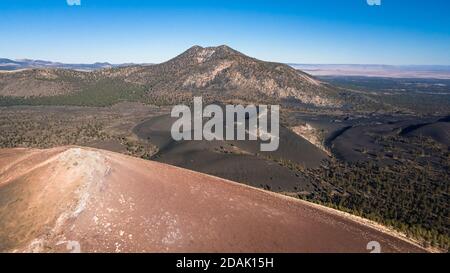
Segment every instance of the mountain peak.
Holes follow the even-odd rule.
[[[199,45],[195,45],[191,47],[184,52],[187,52],[192,51],[196,51],[204,49],[205,48]]]
[[[208,49],[218,50],[225,51],[237,51],[235,50],[230,47],[226,45],[218,45],[220,46],[215,46],[205,47]]]
[[[274,101],[279,101],[283,99],[296,99],[306,104],[312,104],[316,106],[341,106],[340,100],[334,96],[335,92],[309,75],[296,70],[284,64],[261,61],[239,52],[226,45],[204,47],[196,45],[174,58],[165,63],[149,68],[148,71],[152,79],[171,77],[171,80],[165,83],[148,80],[141,81],[145,84],[151,84],[154,89],[159,89],[164,94],[169,90],[178,90],[185,94],[190,93],[211,92],[217,96],[238,98],[250,101],[261,100],[269,98]],[[137,80],[143,77],[135,75]],[[220,89],[221,93],[213,93]]]
[[[215,46],[208,46],[204,47],[199,45],[195,45],[189,48],[187,51],[192,51],[208,49],[213,50],[230,50],[237,51],[224,44],[221,45]]]
[[[212,60],[223,59],[230,59],[236,56],[245,56],[245,55],[237,51],[226,45],[212,46],[204,47],[197,45],[195,45],[190,48],[178,56],[168,62],[171,63],[175,62],[179,64],[201,64]]]

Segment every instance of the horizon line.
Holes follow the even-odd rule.
[[[77,65],[89,65],[98,64],[121,65],[127,65],[125,64],[134,65],[154,65],[163,63],[168,61],[171,59],[161,62],[121,62],[119,63],[107,61],[102,61],[80,62],[68,62],[48,59],[42,58],[16,58],[4,57],[0,56],[0,59],[5,59],[17,62],[26,61],[37,61],[48,62],[56,64]],[[450,64],[399,64],[377,63],[326,63],[320,62],[316,63],[306,62],[287,62],[268,60],[263,60],[259,59],[257,60],[268,62],[272,62],[284,64],[289,65],[356,65],[379,66],[401,66],[405,67],[410,66],[429,66],[446,67],[450,67]]]

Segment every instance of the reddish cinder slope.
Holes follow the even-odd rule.
[[[84,252],[369,252],[366,248],[369,241],[379,241],[383,252],[419,252],[424,250],[410,243],[353,220],[329,209],[221,179],[163,164],[96,149],[76,147],[63,147],[45,150],[25,149],[0,149],[0,252],[67,252],[72,249]]]

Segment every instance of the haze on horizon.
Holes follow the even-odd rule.
[[[0,43],[0,57],[15,59],[38,59],[71,63],[90,63],[99,62],[122,63],[159,63],[167,60],[194,45],[211,46],[226,44],[248,55],[259,59],[286,63],[321,64],[450,65],[450,18],[442,11],[450,9],[449,1],[382,1],[381,6],[369,6],[365,0],[340,1],[324,0],[282,1],[251,0],[243,2],[234,0],[217,2],[203,0],[192,2],[178,0],[160,1],[81,0],[81,6],[69,6],[65,0],[40,1],[36,0],[5,0],[0,2],[0,34],[6,42]]]

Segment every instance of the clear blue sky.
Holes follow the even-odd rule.
[[[68,62],[86,62],[107,61],[115,63],[132,62],[162,62],[197,44],[204,46],[226,44],[249,55],[265,60],[298,63],[359,63],[382,64],[450,64],[450,0],[381,0],[381,6],[369,6],[365,0],[302,0],[290,1],[240,0],[177,1],[99,0],[81,0],[81,6],[68,6],[65,0],[0,0],[0,57],[41,59]]]

